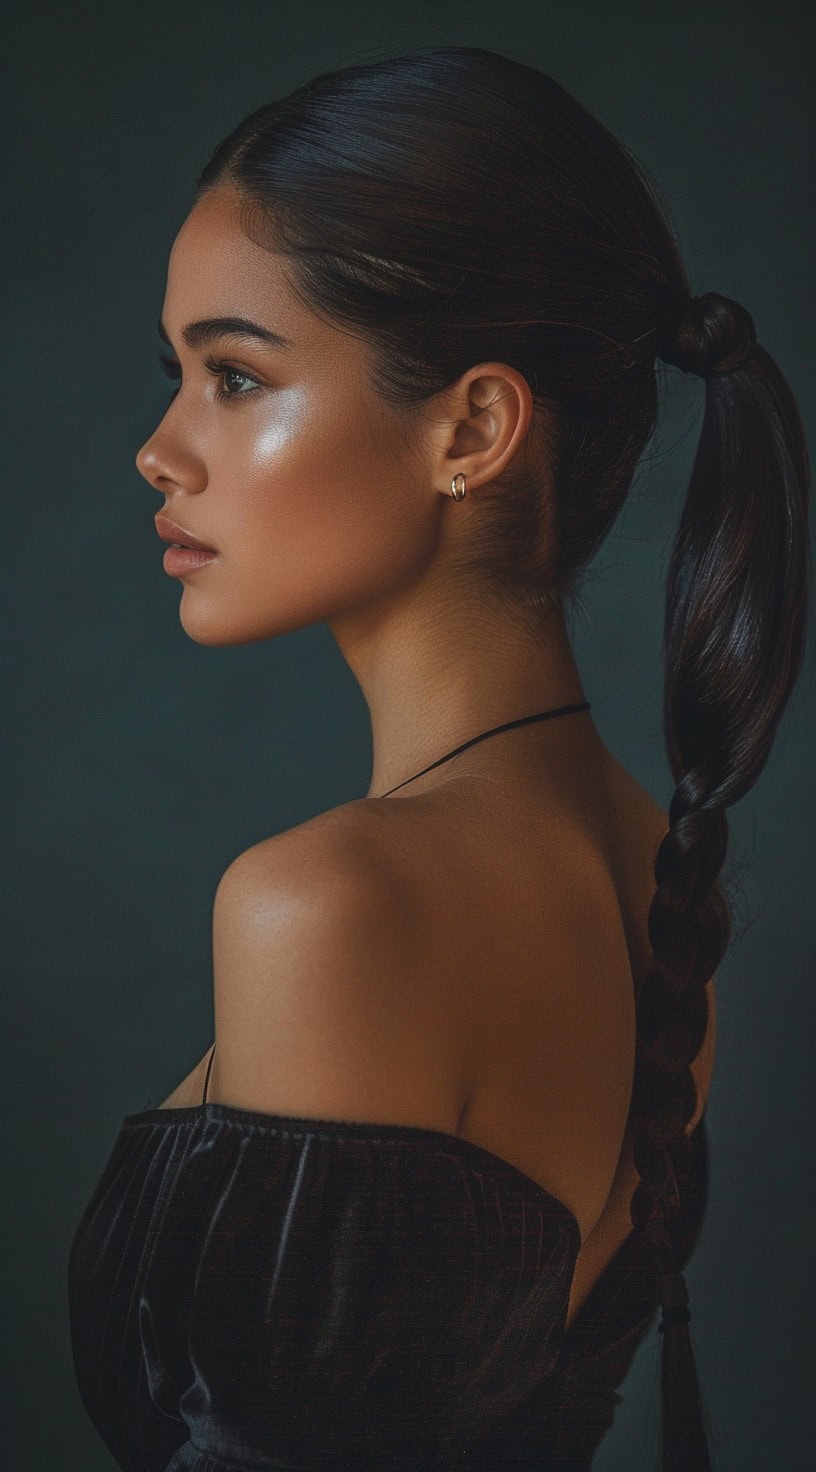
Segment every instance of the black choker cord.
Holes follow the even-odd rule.
[[[590,702],[585,701],[513,720],[484,732],[463,743],[412,777],[407,779],[380,796],[386,796],[419,777],[471,746],[494,734],[535,721],[590,709]]]

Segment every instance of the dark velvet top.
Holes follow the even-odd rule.
[[[451,1468],[477,1472],[575,1472],[588,1468],[621,1399],[617,1390],[658,1308],[654,1276],[639,1232],[626,1238],[565,1333],[569,1289],[580,1242],[578,1223],[567,1207],[508,1161],[458,1136],[418,1126],[344,1122],[253,1113],[213,1101],[178,1109],[147,1109],[125,1117],[71,1243],[68,1272],[71,1341],[78,1388],[86,1410],[119,1467],[128,1472],[445,1472]],[[692,1168],[682,1188],[685,1213],[684,1264],[695,1246],[704,1214],[709,1164],[703,1118],[692,1136]]]

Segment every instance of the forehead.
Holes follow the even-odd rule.
[[[175,328],[197,318],[213,316],[244,316],[280,332],[301,348],[333,334],[331,328],[299,301],[286,280],[281,256],[250,241],[241,227],[240,201],[234,191],[224,188],[211,191],[196,202],[174,240],[169,259],[163,319]]]

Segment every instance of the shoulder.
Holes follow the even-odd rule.
[[[454,1106],[430,989],[422,987],[423,967],[416,895],[376,812],[360,801],[349,803],[247,849],[230,864],[219,882],[213,907],[213,954],[217,1095],[221,1102],[261,1112],[329,1118],[392,1120],[448,1128]]]
[[[374,960],[395,949],[398,957],[404,954],[402,928],[410,930],[413,892],[382,823],[364,801],[351,801],[250,847],[231,862],[218,883],[213,906],[213,940],[219,947],[219,959],[228,960],[238,947],[298,939],[297,950],[286,955],[288,975],[294,975],[301,964],[330,944],[335,978],[340,976],[363,933]],[[355,954],[355,974],[359,974],[362,958]]]
[[[259,842],[239,854],[229,865],[219,881],[215,898],[215,910],[231,909],[235,904],[271,900],[271,907],[262,903],[257,918],[268,921],[279,917],[279,899],[288,893],[291,900],[329,899],[364,897],[369,885],[380,882],[382,895],[392,892],[395,885],[387,863],[387,845],[378,842],[378,827],[362,801],[351,801]]]

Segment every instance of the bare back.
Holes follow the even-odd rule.
[[[421,898],[422,930],[420,952],[442,1000],[439,1016],[449,1038],[450,1078],[441,1081],[440,1097],[449,1099],[450,1117],[430,1120],[510,1161],[572,1209],[583,1235],[567,1315],[568,1327],[594,1283],[632,1229],[629,1205],[638,1182],[627,1125],[634,1065],[636,992],[651,960],[646,923],[654,887],[654,853],[669,824],[666,812],[603,746],[590,761],[576,762],[555,749],[547,778],[534,786],[484,775],[484,784],[444,782],[421,794],[346,805]],[[713,987],[709,986],[709,1030],[694,1069],[700,1115],[710,1085],[714,1037]],[[201,1100],[207,1054],[163,1105],[177,1108]],[[311,820],[319,861],[321,823]]]
[[[452,1057],[458,1064],[461,1108],[453,1131],[510,1161],[572,1209],[583,1235],[567,1316],[568,1326],[597,1278],[631,1231],[630,1201],[638,1183],[628,1125],[635,1056],[635,996],[652,960],[646,920],[655,888],[654,859],[669,822],[667,813],[606,748],[591,737],[585,752],[572,739],[548,747],[552,765],[541,785],[495,781],[497,801],[490,799],[490,777],[483,792],[458,808],[442,787],[405,803],[395,823],[394,845],[423,890],[428,964],[449,996]],[[702,1113],[711,1080],[715,1022],[713,986],[709,984],[709,1024],[705,1043],[693,1068],[699,1096],[692,1129]]]

